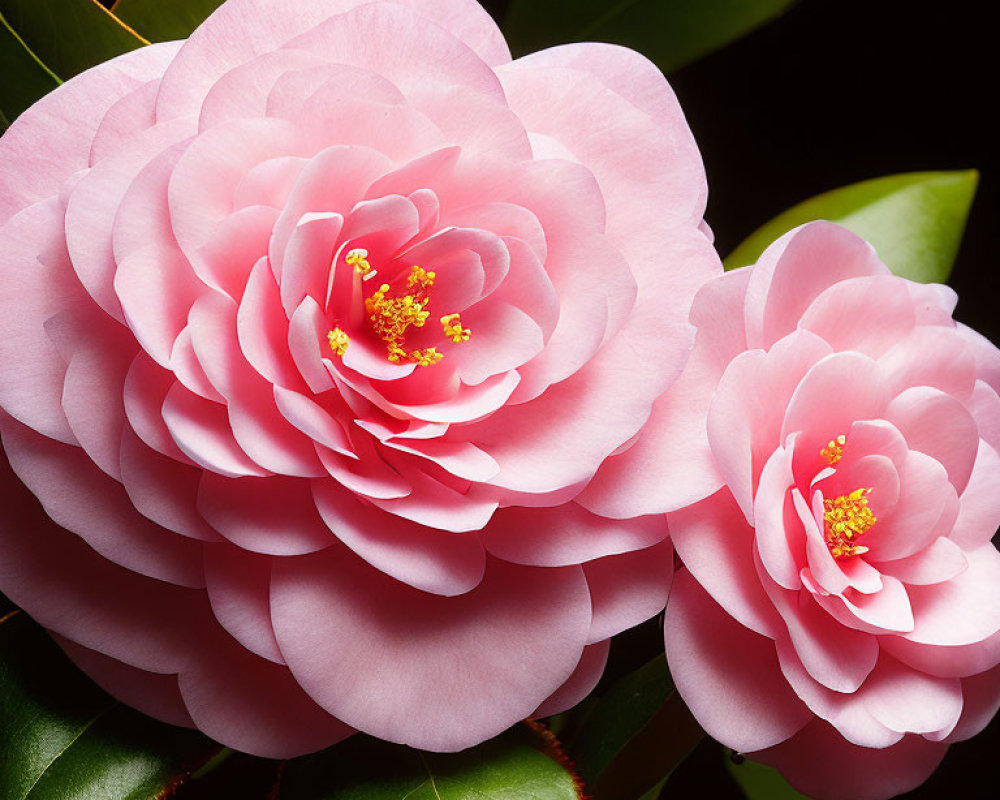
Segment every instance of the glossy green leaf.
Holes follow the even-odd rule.
[[[785,11],[796,0],[574,0],[512,0],[505,21],[505,33],[516,56],[565,42],[598,41],[618,43],[640,51],[666,72],[672,72],[748,33]]]
[[[725,260],[726,269],[730,269],[754,263],[767,246],[787,231],[808,221],[824,219],[839,223],[865,238],[875,247],[881,258],[896,274],[920,282],[945,282],[950,274],[958,251],[978,181],[978,172],[969,171],[908,173],[885,177],[854,184],[813,197],[783,213],[754,232]]]
[[[10,26],[53,73],[65,80],[97,64],[149,43],[116,18],[95,0],[0,0],[0,10]]]
[[[9,24],[4,16],[0,12],[0,133],[8,127],[18,115],[38,99],[58,86],[60,81],[38,58]]]
[[[609,688],[582,722],[577,733],[568,744],[568,748],[581,776],[588,785],[595,785],[614,759],[637,733],[646,726],[674,690],[665,657],[660,655]]]
[[[452,754],[427,753],[357,735],[323,752],[288,762],[280,785],[279,800],[450,800],[577,800],[579,796],[572,776],[558,763],[540,750],[537,736],[527,726],[517,726],[504,734],[475,748]]]
[[[168,41],[187,38],[196,27],[218,7],[224,0],[175,0],[171,3],[164,0],[119,0],[112,8],[114,15],[151,41]]]
[[[195,731],[161,724],[113,700],[78,671],[39,626],[17,610],[6,615],[0,623],[0,796],[6,800],[147,800],[158,798],[221,748]]]
[[[809,798],[792,788],[776,769],[747,759],[743,760],[739,763],[734,762],[727,749],[725,757],[725,767],[739,785],[748,800],[809,800]]]

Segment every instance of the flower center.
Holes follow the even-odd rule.
[[[850,557],[868,552],[869,548],[856,544],[856,540],[870,529],[878,521],[868,505],[867,495],[871,492],[871,488],[859,488],[848,494],[831,499],[824,499],[824,532],[828,547],[835,558]]]
[[[429,318],[430,290],[436,278],[435,273],[414,265],[404,280],[397,279],[395,286],[384,283],[364,300],[365,315],[373,332],[386,344],[388,361],[395,363],[414,363],[420,366],[429,366],[438,362],[445,356],[433,346],[417,349],[407,349],[406,338],[409,328],[422,328]],[[456,344],[469,341],[472,331],[463,327],[458,312],[440,317],[443,335]],[[369,253],[361,247],[348,252],[345,259],[364,280],[368,280],[376,274],[367,258]],[[349,345],[349,336],[341,328],[336,327],[327,334],[331,349],[339,356],[344,356]]]
[[[828,465],[834,466],[841,460],[846,442],[846,435],[842,434],[829,441],[825,447],[820,450],[821,457],[825,460]]]

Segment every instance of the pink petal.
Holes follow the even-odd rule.
[[[314,552],[329,546],[336,541],[321,519],[311,498],[308,481],[275,476],[264,479],[251,477],[229,478],[206,472],[202,476],[198,497],[198,510],[216,530],[236,545],[250,551],[269,555],[288,556]]]
[[[870,559],[880,561],[900,559],[922,550],[938,537],[937,524],[947,511],[950,501],[954,499],[954,490],[948,482],[944,468],[934,459],[918,451],[910,451],[899,470],[900,494],[898,503],[886,513],[879,513],[877,522],[867,535],[865,543],[870,549]]]
[[[328,747],[352,734],[351,729],[319,708],[302,690],[286,668],[254,655],[217,628],[211,640],[203,643],[198,657],[183,669],[178,677],[178,684],[186,706],[198,729],[226,745],[251,754],[268,758],[288,758]]]
[[[538,707],[529,717],[538,718],[558,714],[575,706],[587,697],[596,686],[604,671],[610,647],[610,638],[586,646],[575,670],[568,680]]]
[[[976,379],[974,358],[966,342],[958,332],[951,328],[919,326],[881,356],[879,361],[894,392],[899,393],[910,387],[919,386],[929,386],[958,397],[965,397],[971,393]]]
[[[996,603],[996,588],[1000,581],[1000,555],[991,544],[987,544],[966,553],[969,564],[968,569],[949,581],[928,586],[911,586],[908,591],[912,602],[915,624],[913,630],[904,636],[911,641],[936,645],[965,645],[985,639],[1000,629],[1000,604]]]
[[[980,674],[971,676],[962,680],[962,690],[964,705],[961,718],[946,740],[950,743],[970,738],[980,732],[992,720],[1000,706],[1000,664]]]
[[[142,441],[154,450],[182,463],[193,464],[179,449],[172,438],[160,411],[168,393],[176,381],[173,374],[156,363],[144,351],[140,351],[133,361],[125,380],[123,395],[126,414],[130,425]]]
[[[671,674],[684,701],[709,735],[737,751],[760,749],[785,740],[808,722],[812,714],[795,695],[781,674],[772,641],[743,627],[714,602],[686,569],[676,574],[667,608],[665,623],[666,652]]]
[[[101,555],[138,573],[182,586],[199,587],[203,585],[200,544],[162,529],[137,513],[121,485],[99,470],[81,449],[53,441],[9,418],[2,421],[4,448],[16,474],[40,500],[47,514],[58,524],[77,534]]]
[[[977,451],[979,438],[976,423],[970,414],[958,400],[938,390],[928,387],[915,387],[905,391],[893,399],[886,412],[886,418],[900,430],[911,448],[932,456],[944,466],[951,482],[959,493],[963,492],[970,477]]]
[[[280,300],[288,319],[305,297],[310,296],[318,302],[325,302],[329,273],[334,257],[334,249],[343,225],[343,217],[339,214],[324,212],[303,215],[296,227],[290,235],[281,273]]]
[[[847,589],[840,595],[825,596],[818,594],[813,595],[817,602],[842,624],[864,632],[877,634],[890,633],[902,633],[908,635],[914,628],[914,608],[908,591],[920,587],[906,587],[898,580],[888,575],[882,575],[882,590],[871,594],[863,594],[853,589]]]
[[[71,660],[102,688],[122,702],[148,715],[172,725],[194,728],[194,724],[184,705],[177,683],[177,676],[173,674],[160,674],[139,669],[80,645],[71,640],[57,634],[52,634],[53,638]]]
[[[249,277],[254,266],[266,255],[273,228],[280,213],[276,209],[260,205],[241,208],[219,222],[207,243],[191,256],[191,264],[194,271],[205,284],[225,293],[238,303],[242,297]]]
[[[130,427],[126,427],[121,438],[120,461],[123,485],[131,502],[142,515],[169,530],[191,538],[210,542],[221,541],[221,537],[209,526],[197,511],[196,500],[201,473],[199,469],[165,456],[146,446]]]
[[[1000,631],[969,645],[946,646],[929,645],[913,642],[899,636],[880,637],[880,646],[902,662],[930,675],[945,677],[967,677],[988,670],[1000,662]]]
[[[274,396],[276,406],[284,418],[312,440],[342,455],[353,456],[353,446],[342,424],[326,409],[307,395],[275,385]]]
[[[795,506],[795,497],[792,491],[796,480],[792,472],[792,460],[793,450],[778,447],[768,459],[761,472],[753,507],[757,551],[768,574],[784,588],[794,590],[801,587],[800,571],[805,564],[806,541],[805,530]]]
[[[583,565],[591,595],[593,614],[589,637],[590,643],[598,643],[651,618],[664,609],[674,573],[673,547],[668,539],[652,547],[619,555],[613,555],[587,562]]]
[[[951,540],[964,549],[974,549],[992,538],[1000,524],[1000,458],[994,448],[981,439],[970,479],[960,498],[960,511],[950,536]]]
[[[891,747],[880,749],[861,747],[849,743],[827,723],[816,720],[787,742],[765,751],[749,754],[754,759],[778,768],[794,788],[818,800],[881,800],[909,791],[924,782],[937,767],[947,750],[947,745],[928,741],[918,735],[909,735]]]
[[[433,751],[455,750],[492,736],[529,714],[571,676],[581,656],[590,623],[590,599],[580,567],[542,570],[489,561],[484,580],[475,590],[454,599],[422,593],[378,573],[352,555],[331,550],[325,553],[276,563],[272,579],[272,616],[279,645],[296,679],[325,709],[377,737]]]
[[[952,731],[962,711],[962,691],[959,679],[931,677],[904,665],[884,653],[860,693],[860,698],[870,713],[887,727],[898,732],[927,734]]]
[[[823,221],[803,225],[787,233],[770,246],[759,259],[752,273],[748,287],[745,317],[749,347],[767,347],[797,327],[800,318],[816,297],[827,288],[849,278],[888,274],[888,270],[879,260],[871,245],[839,225]]]
[[[206,545],[204,561],[206,589],[214,615],[225,630],[252,653],[279,664],[285,664],[275,639],[270,619],[269,590],[272,558],[268,556],[260,556],[225,543]]]
[[[967,568],[968,562],[962,549],[950,539],[939,537],[924,549],[907,557],[891,561],[882,561],[877,563],[877,567],[880,571],[893,576],[909,585],[926,585],[935,584],[950,580],[958,575]]]
[[[353,551],[372,566],[395,579],[424,592],[444,596],[457,596],[472,590],[481,582],[485,568],[485,551],[476,534],[453,534],[423,526],[381,510],[363,502],[331,481],[312,482],[312,491],[317,509],[330,530]]]
[[[804,311],[798,325],[819,335],[838,351],[857,351],[874,358],[880,357],[913,330],[915,322],[914,311],[906,283],[893,275],[874,275],[842,280],[823,290]]]
[[[780,628],[781,622],[762,588],[754,563],[754,542],[753,533],[728,490],[722,490],[704,501],[668,515],[671,538],[686,567],[713,599],[741,624],[757,633],[773,638]]]
[[[593,514],[573,502],[547,508],[529,508],[509,507],[497,511],[483,532],[483,544],[491,554],[510,562],[528,566],[557,567],[578,564],[602,557],[646,549],[664,540],[668,532],[663,516],[653,515],[626,520],[608,520]]]
[[[68,176],[90,165],[91,147],[100,123],[109,110],[118,100],[152,79],[159,78],[180,47],[172,42],[137,49],[80,74],[44,97],[27,113],[22,114],[6,132],[0,145],[0,175],[3,181],[0,196],[0,225],[32,203],[57,194]],[[47,142],[44,150],[38,147],[39,140]]]
[[[850,693],[858,689],[875,666],[879,650],[875,637],[842,625],[817,604],[812,594],[806,590],[789,591],[765,580],[764,587],[787,626],[791,644],[809,675],[824,686],[837,692]]]
[[[62,239],[63,211],[57,198],[24,209],[1,229],[5,245],[0,258],[0,276],[5,289],[0,295],[0,367],[5,378],[0,384],[0,402],[6,412],[50,437],[68,443],[76,442],[61,405],[66,364],[44,330],[44,324],[51,316],[76,304],[89,305],[90,301],[76,279],[64,247],[52,245]]]

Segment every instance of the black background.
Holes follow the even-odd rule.
[[[981,174],[979,190],[950,284],[960,293],[956,317],[1000,343],[1000,292],[994,236],[1000,199],[997,147],[1000,128],[996,120],[997,41],[986,3],[969,0],[935,3],[888,0],[801,0],[786,15],[737,42],[670,76],[703,155],[711,187],[707,215],[723,257],[754,229],[800,200],[849,183],[898,172],[977,168]],[[1000,796],[1000,723],[996,719],[979,737],[952,747],[942,765],[924,786],[904,796],[907,800],[997,800]],[[718,767],[718,751],[703,745],[673,776],[663,797],[737,799],[741,794]],[[506,2],[485,3],[500,20]]]

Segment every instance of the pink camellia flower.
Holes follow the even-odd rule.
[[[798,789],[813,797],[846,800],[890,797],[925,780],[951,743],[982,730],[1000,703],[1000,556],[990,541],[1000,522],[1000,350],[950,317],[957,297],[945,286],[915,284],[889,273],[867,242],[831,223],[814,223],[795,229],[772,245],[754,266],[729,273],[705,285],[692,305],[697,340],[685,375],[659,404],[636,446],[609,462],[581,500],[605,514],[668,511],[672,540],[686,567],[675,577],[665,622],[667,657],[678,689],[709,735],[781,770]]]
[[[694,337],[687,315],[696,289],[721,268],[701,223],[707,187],[700,158],[677,102],[656,67],[629,49],[593,44],[559,47],[512,62],[496,25],[472,0],[229,0],[186,41],[143,48],[76,77],[26,112],[0,141],[0,425],[11,468],[44,509],[10,476],[0,526],[0,589],[47,627],[73,659],[112,694],[163,720],[194,726],[237,749],[280,758],[322,748],[356,729],[430,750],[458,749],[490,737],[524,716],[565,708],[590,689],[603,669],[608,637],[662,609],[673,566],[662,514],[615,522],[573,502],[605,458],[634,440],[657,397],[676,380]]]

